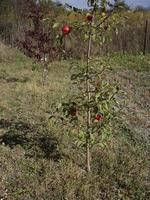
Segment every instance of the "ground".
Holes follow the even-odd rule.
[[[84,155],[77,150],[69,146],[67,135],[64,140],[61,129],[49,122],[49,113],[52,109],[52,105],[58,103],[67,96],[71,96],[70,67],[71,61],[60,61],[54,62],[49,65],[49,70],[48,79],[45,86],[42,86],[41,79],[42,70],[39,64],[28,58],[23,55],[18,50],[7,47],[0,42],[0,168],[1,172],[0,179],[0,199],[16,200],[45,199],[55,200],[64,199],[73,200],[78,199],[82,200],[111,199],[126,200],[131,199],[136,200],[146,200],[148,193],[148,154],[150,125],[149,121],[150,117],[150,55],[122,55],[116,54],[109,56],[98,58],[112,68],[108,75],[108,80],[116,80],[124,94],[124,99],[120,101],[125,101],[120,114],[121,123],[120,123],[109,148],[101,150],[95,150],[93,158],[93,175],[86,175],[84,167]]]

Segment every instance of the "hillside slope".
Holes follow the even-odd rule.
[[[112,70],[109,75],[109,80],[117,80],[122,90],[126,92],[125,98],[126,103],[121,112],[120,118],[121,122],[114,134],[110,147],[102,150],[98,149],[94,150],[92,167],[93,171],[92,175],[87,175],[84,169],[84,152],[70,145],[71,139],[68,135],[64,135],[61,129],[50,122],[48,113],[51,109],[53,103],[60,102],[62,98],[72,94],[70,79],[69,61],[55,62],[49,65],[49,74],[47,84],[44,88],[41,84],[41,75],[42,71],[39,65],[27,58],[15,49],[11,49],[0,43],[0,172],[0,198],[10,200],[34,200],[57,200],[67,199],[74,200],[78,199],[83,200],[104,200],[129,200],[146,200],[148,196],[148,189],[149,185],[148,178],[149,164],[148,160],[150,124],[149,125],[150,111],[150,60],[149,56],[137,55],[124,55],[126,56],[117,55],[101,58],[111,66]]]

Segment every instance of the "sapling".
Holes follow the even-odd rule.
[[[76,145],[86,150],[86,166],[87,172],[91,172],[91,160],[92,156],[91,153],[92,147],[97,146],[101,148],[107,147],[108,139],[112,137],[113,123],[118,109],[117,95],[119,89],[117,85],[110,83],[106,80],[106,70],[109,70],[102,61],[91,56],[92,50],[92,42],[97,36],[98,40],[96,40],[101,42],[102,33],[104,38],[106,24],[110,30],[111,27],[108,25],[109,19],[113,15],[113,25],[115,25],[116,18],[114,14],[116,11],[116,0],[114,5],[110,5],[107,1],[103,0],[104,1],[88,1],[88,4],[92,7],[92,11],[85,16],[88,21],[80,26],[83,30],[84,34],[88,44],[87,47],[87,53],[85,61],[82,66],[80,62],[72,63],[72,69],[74,72],[71,76],[72,83],[76,86],[73,94],[71,98],[67,102],[63,102],[57,107],[57,111],[50,117],[55,116],[57,121],[59,117],[65,126],[67,125],[69,130],[73,132],[76,137],[75,141]],[[106,10],[109,5],[111,8],[110,10],[106,11]],[[58,115],[57,112],[62,113]]]

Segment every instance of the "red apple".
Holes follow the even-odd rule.
[[[104,118],[102,114],[96,114],[95,119],[98,121],[102,121]]]
[[[62,28],[62,33],[65,35],[69,34],[71,31],[71,27],[70,26],[66,24],[66,26],[65,24]]]
[[[93,19],[93,15],[89,13],[87,13],[86,17],[87,21],[91,22]]]

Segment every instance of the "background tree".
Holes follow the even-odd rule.
[[[37,3],[31,0],[26,0],[27,4],[27,12],[25,15],[25,16],[31,25],[29,29],[25,31],[24,41],[20,41],[20,45],[25,54],[38,60],[44,59],[43,60],[47,59],[52,60],[57,57],[58,50],[55,46],[54,35],[54,31],[53,33],[51,25],[47,26],[44,23],[44,18],[45,18],[44,14],[49,11],[44,7],[44,5],[40,3]]]
[[[45,18],[48,14],[49,17],[53,17],[53,13],[49,12],[46,1],[41,3],[36,1],[36,2],[32,0],[26,0],[26,9],[25,16],[29,24],[30,22],[30,27],[25,30],[24,39],[25,40],[19,41],[19,46],[26,55],[35,59],[42,62],[43,64],[43,69],[42,82],[44,86],[44,82],[45,83],[48,71],[48,63],[52,61],[58,57],[61,51],[61,46],[57,47],[56,46],[55,38],[55,34],[52,28],[52,24],[48,23],[50,24],[45,23]]]

